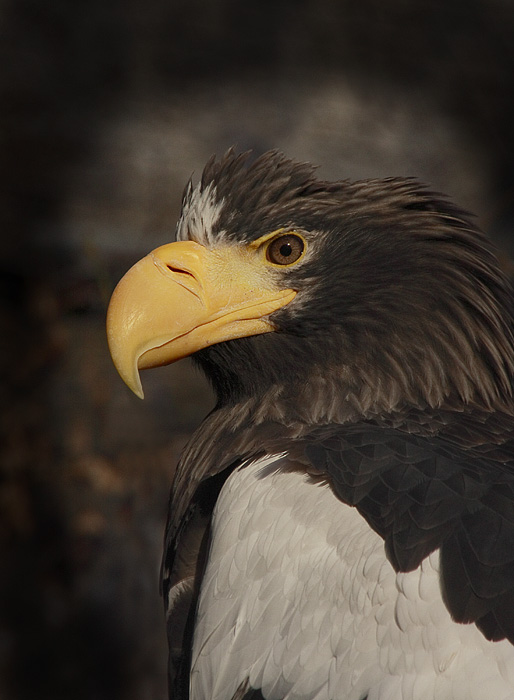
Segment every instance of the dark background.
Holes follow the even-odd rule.
[[[191,172],[199,173],[208,156],[235,144],[242,149],[280,148],[292,157],[314,161],[326,178],[410,175],[420,177],[476,213],[480,224],[496,239],[507,271],[514,248],[514,5],[508,0],[303,0],[216,0],[1,0],[0,127],[0,287],[1,454],[0,481],[0,698],[147,700],[164,698],[166,657],[163,616],[158,591],[158,570],[169,483],[181,446],[213,402],[207,386],[187,361],[143,375],[147,400],[141,403],[124,387],[111,364],[104,336],[104,316],[110,293],[122,273],[145,252],[173,238],[181,191]]]

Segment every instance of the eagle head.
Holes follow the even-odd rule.
[[[191,354],[212,381],[220,405],[258,396],[282,420],[313,418],[318,422],[344,420],[349,413],[366,417],[407,406],[429,407],[476,405],[488,408],[511,402],[514,367],[514,341],[511,321],[512,293],[488,241],[466,213],[413,179],[399,178],[330,182],[317,179],[312,165],[295,162],[274,151],[257,158],[231,150],[220,159],[208,161],[198,185],[186,185],[175,242],[160,247],[136,264],[117,285],[108,312],[108,336],[113,361],[129,387],[142,397],[139,370],[169,363]]]

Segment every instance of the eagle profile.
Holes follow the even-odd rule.
[[[316,178],[313,167],[271,151],[256,159],[232,151],[207,163],[199,185],[186,187],[176,241],[152,252],[129,271],[115,290],[108,313],[108,337],[113,360],[126,384],[142,397],[139,371],[191,355],[212,382],[218,402],[184,450],[173,484],[166,532],[162,585],[168,620],[171,698],[198,700],[505,700],[514,698],[514,361],[513,294],[485,237],[461,210],[412,179],[325,182]]]

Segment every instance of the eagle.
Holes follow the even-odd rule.
[[[191,356],[212,383],[217,401],[182,453],[172,485],[162,568],[162,587],[168,628],[170,697],[176,700],[503,700],[514,698],[514,291],[499,266],[492,245],[466,212],[413,178],[322,181],[311,164],[293,161],[276,150],[257,157],[232,150],[208,162],[198,183],[186,185],[175,241],[157,248],[128,271],[114,291],[106,318],[111,357],[123,380],[140,397],[144,396],[138,371]]]

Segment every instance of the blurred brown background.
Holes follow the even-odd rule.
[[[166,655],[158,573],[169,483],[181,447],[213,402],[207,385],[187,361],[143,375],[147,400],[141,403],[123,386],[110,362],[104,335],[104,317],[109,295],[122,273],[146,251],[172,239],[182,188],[193,170],[198,175],[207,157],[234,144],[243,149],[281,148],[290,156],[319,163],[321,175],[331,179],[413,174],[477,213],[481,225],[498,241],[506,268],[514,248],[514,4],[508,0],[297,0],[247,2],[232,0],[1,0],[0,141],[1,214],[0,279],[1,417],[0,514],[0,698],[151,700],[165,697]]]

